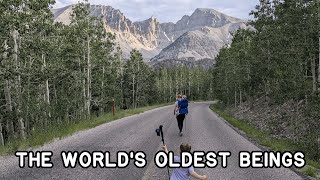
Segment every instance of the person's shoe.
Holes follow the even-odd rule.
[[[180,136],[184,135],[183,134],[182,130],[180,133]]]

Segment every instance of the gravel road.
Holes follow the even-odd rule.
[[[238,155],[239,151],[259,151],[259,148],[240,135],[230,127],[214,113],[210,110],[208,103],[190,103],[189,109],[190,113],[186,119],[186,129],[182,137],[179,136],[177,123],[173,114],[173,106],[169,106],[156,109],[140,114],[125,118],[105,124],[89,130],[79,132],[71,136],[61,140],[53,142],[42,147],[35,149],[35,151],[44,150],[53,152],[52,160],[54,167],[50,169],[38,168],[26,168],[20,169],[18,166],[18,157],[0,157],[0,179],[28,179],[32,180],[39,179],[73,179],[80,180],[95,179],[126,180],[149,180],[168,179],[167,173],[167,169],[160,169],[155,166],[153,158],[156,152],[161,149],[161,141],[160,137],[156,136],[155,130],[159,125],[163,125],[165,140],[169,150],[176,152],[181,143],[191,143],[193,151],[229,151],[233,154],[228,159],[228,168],[222,168],[220,164],[215,168],[194,169],[201,174],[206,174],[209,179],[234,180],[248,179],[257,180],[297,180],[302,178],[289,169],[281,168],[271,168],[267,169],[255,168],[238,168]],[[148,163],[145,168],[137,168],[132,163],[125,169],[95,168],[82,168],[78,166],[75,168],[64,168],[60,154],[61,151],[109,151],[112,155],[111,160],[115,160],[117,151],[143,151],[148,155],[146,159]]]

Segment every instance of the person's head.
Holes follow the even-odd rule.
[[[183,152],[191,152],[191,145],[190,144],[186,144],[182,143],[180,146],[180,151]]]
[[[186,95],[182,95],[182,97],[183,99],[187,99],[187,96]]]
[[[180,100],[182,97],[182,95],[178,94],[176,97],[177,100]]]

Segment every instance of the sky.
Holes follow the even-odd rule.
[[[259,2],[259,0],[89,0],[89,4],[100,5],[109,5],[116,9],[118,9],[128,18],[133,21],[141,21],[149,18],[152,16],[156,17],[161,23],[166,22],[176,22],[180,19],[185,15],[191,15],[196,8],[211,8],[231,16],[244,19],[253,19],[249,15],[250,11],[254,9]],[[58,8],[66,6],[72,4],[76,4],[80,0],[56,0],[56,4],[52,7]]]

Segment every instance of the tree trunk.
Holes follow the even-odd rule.
[[[87,114],[90,119],[90,115],[91,99],[91,67],[90,50],[90,39],[91,38],[87,37]]]
[[[178,86],[179,88],[178,83],[178,72],[176,69],[175,74],[175,83],[176,87],[175,85],[176,91],[176,95],[180,94],[179,93],[179,91],[178,93],[179,89]]]
[[[19,130],[20,134],[19,134],[22,139],[26,139],[25,128],[23,120],[23,118],[19,118]]]
[[[183,72],[181,67],[180,74],[180,86],[179,91],[180,89],[181,94],[183,94],[183,88],[182,90],[183,86],[182,84],[183,82],[183,75],[182,74]]]
[[[236,87],[234,93],[235,93],[234,96],[234,105],[236,109],[237,106],[237,92]]]
[[[135,74],[133,74],[132,85],[132,108],[135,108]]]
[[[24,126],[20,126],[24,124],[22,116],[22,113],[21,109],[22,105],[22,99],[21,82],[20,67],[20,63],[18,59],[18,40],[19,32],[16,30],[15,29],[12,33],[12,35],[14,43],[14,55],[13,55],[16,66],[16,71],[17,69],[18,74],[16,78],[16,82],[17,88],[16,86],[17,92],[17,103],[16,112],[18,119],[19,125],[19,134],[22,139],[23,139],[27,138],[25,137]]]
[[[132,77],[132,108],[136,107],[135,106],[135,88],[136,78],[136,74],[135,73],[131,73],[133,74]],[[132,62],[132,69],[134,72],[134,62]]]
[[[318,53],[318,63],[319,61],[318,68],[318,82],[320,85],[320,2],[319,0],[317,1],[318,5],[318,37],[319,45],[318,50],[319,48]]]
[[[139,96],[138,98],[139,90],[139,84],[140,78],[139,80],[140,76],[138,74],[136,82],[136,88],[135,97],[136,95],[135,102],[135,107],[133,108],[137,108],[137,106],[139,102]],[[138,62],[138,71],[137,71],[139,74],[140,71],[140,62]]]
[[[45,97],[44,99],[45,103],[45,116],[46,118],[44,120],[44,126],[47,127],[48,125],[48,116],[50,119],[51,115],[50,110],[49,111],[50,105],[50,95],[49,86],[49,82],[48,78],[47,78],[44,83],[45,89],[44,96],[45,94],[44,98]],[[44,52],[42,53],[43,69],[43,73],[45,73],[46,65],[46,60]]]
[[[28,74],[27,90],[27,101],[26,105],[27,104],[26,108],[25,119],[26,119],[25,124],[26,133],[29,134],[31,131],[30,127],[29,118],[32,118],[28,115],[30,115],[30,109],[29,105],[31,102],[31,97],[30,93],[31,87],[31,76],[29,75]],[[29,60],[29,69],[31,69],[32,65],[33,61],[32,63],[32,57],[30,57]]]
[[[120,60],[121,66],[120,70],[121,76],[120,86],[121,92],[121,106],[123,110],[125,105],[124,104],[124,95],[123,84],[124,80],[123,75],[123,68],[124,70],[121,59]]]
[[[86,90],[86,80],[85,77],[82,81],[83,85],[82,90],[83,88],[83,103],[84,109],[83,107],[84,110],[83,115],[86,119],[87,115],[86,117],[87,111],[87,97],[86,93],[87,95]],[[83,71],[85,75],[86,70],[85,72],[85,67]]]
[[[253,109],[254,99],[253,95],[254,93],[252,91],[253,88],[250,87],[249,90],[248,99],[247,97],[248,101],[250,110]]]
[[[170,93],[169,98],[170,96],[169,102],[171,102],[172,98],[172,93],[173,95],[172,88],[172,77],[170,77],[170,88],[169,86],[170,90]]]
[[[9,80],[5,80],[5,84],[4,89],[6,104],[6,111],[8,112],[12,112],[12,104],[11,97],[11,93],[10,89],[11,89],[10,85]]]
[[[199,98],[200,94],[200,85],[199,74],[197,74],[197,97],[198,95],[197,100]]]
[[[315,60],[311,55],[311,68],[313,83],[312,82],[313,86],[313,92],[314,94],[317,90],[317,82],[316,71],[316,67]]]
[[[103,65],[102,70],[102,75],[101,90],[101,96],[102,100],[106,99],[105,98],[104,91],[104,87],[105,73],[105,68]],[[104,111],[104,104],[100,104],[100,113],[103,113]],[[105,101],[101,101],[103,102]]]
[[[265,99],[269,107],[270,101],[270,97],[269,99],[270,93],[270,82],[267,78],[265,84],[265,93],[266,95]],[[267,55],[268,62],[267,63],[268,71],[269,73],[271,68],[270,65],[271,62],[270,57],[270,41],[268,38],[268,48],[267,46],[268,50]]]
[[[240,106],[242,106],[242,90],[240,90],[239,100],[240,102]]]
[[[0,122],[0,146],[2,146],[3,148],[4,144],[4,140],[2,132],[2,126]]]
[[[9,139],[12,139],[14,137],[14,133],[13,118],[14,118],[12,112],[12,106],[10,86],[9,80],[5,80],[5,84],[4,89],[6,104],[6,111],[9,115],[9,117],[6,121],[6,130],[8,135],[7,135]]]
[[[188,81],[188,97],[192,96],[191,95],[191,71],[189,70],[188,76],[189,74]]]

